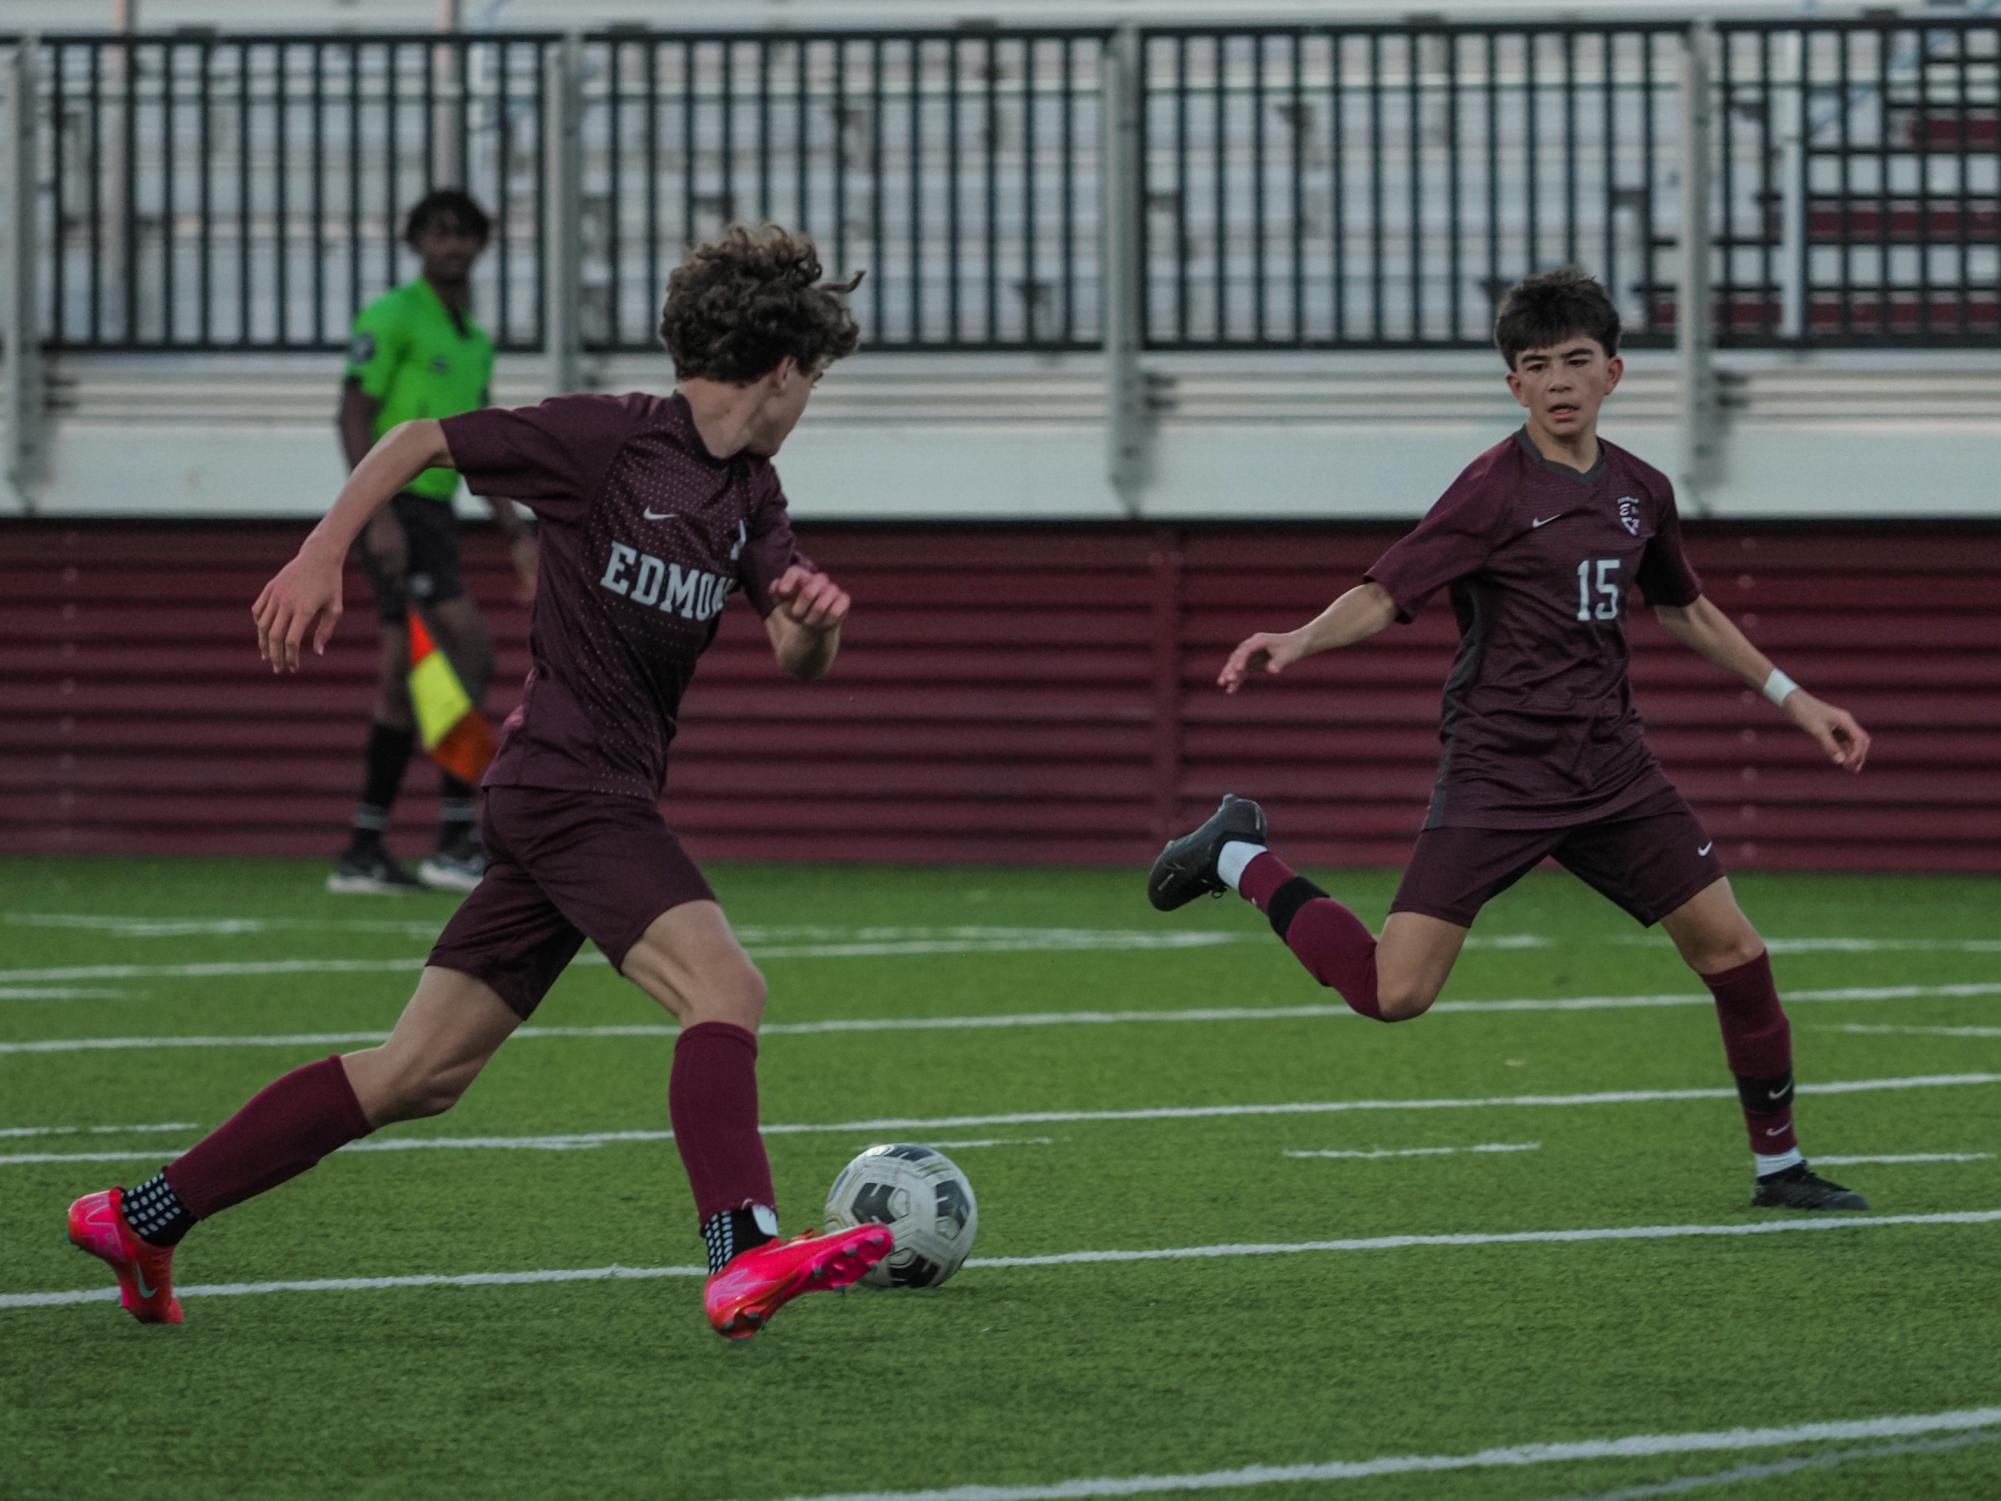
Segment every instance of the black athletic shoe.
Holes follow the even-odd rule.
[[[1804,1161],[1779,1172],[1757,1178],[1751,1202],[1752,1207],[1808,1210],[1863,1211],[1870,1207],[1863,1195],[1815,1175]]]
[[[421,883],[429,889],[471,892],[483,877],[488,861],[476,838],[469,834],[445,844],[421,862],[418,873]]]
[[[1148,880],[1148,897],[1155,909],[1171,912],[1204,894],[1220,894],[1227,888],[1216,873],[1217,858],[1225,842],[1236,840],[1263,845],[1267,840],[1267,818],[1256,802],[1226,793],[1215,813],[1196,830],[1168,843],[1152,866]]]
[[[338,894],[397,894],[425,890],[423,884],[379,845],[371,847],[351,847],[342,856],[327,880],[327,891]]]

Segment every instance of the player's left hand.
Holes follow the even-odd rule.
[[[850,607],[850,596],[827,575],[794,565],[770,588],[770,597],[787,619],[809,631],[823,633],[838,630]]]
[[[324,555],[308,544],[264,587],[252,608],[261,657],[271,664],[273,672],[298,671],[301,646],[310,630],[315,654],[323,654],[342,612],[342,557]]]
[[[535,599],[538,573],[538,547],[533,534],[522,532],[514,537],[510,544],[510,554],[517,578],[516,599],[521,605],[532,605]]]
[[[1821,701],[1801,689],[1797,689],[1787,697],[1785,709],[1799,726],[1815,738],[1834,764],[1855,773],[1862,771],[1871,743],[1871,737],[1847,711]]]

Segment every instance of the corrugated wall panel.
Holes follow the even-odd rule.
[[[1138,862],[1225,789],[1269,797],[1286,847],[1308,863],[1398,863],[1408,850],[1435,774],[1437,699],[1455,636],[1442,601],[1416,623],[1225,698],[1212,683],[1225,652],[1247,631],[1296,625],[1349,584],[1395,533],[1382,527],[811,527],[808,546],[858,599],[836,675],[812,686],[779,678],[751,613],[734,607],[691,692],[666,806],[698,855],[808,859]],[[355,796],[376,645],[371,613],[357,577],[336,646],[297,678],[276,678],[254,656],[247,604],[300,538],[296,524],[11,524],[0,530],[0,850],[45,852],[331,854]],[[1636,687],[1655,745],[1736,866],[2001,871],[2001,586],[2001,529],[1693,529],[1691,549],[1712,594],[1798,679],[1855,711],[1879,739],[1863,777],[1841,776],[1768,707],[1665,639],[1643,611],[1633,627]],[[526,612],[512,603],[504,556],[488,534],[468,535],[468,573],[497,637],[501,710],[526,669]],[[435,816],[435,776],[413,766],[395,838],[414,852]]]

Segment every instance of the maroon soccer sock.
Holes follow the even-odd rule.
[[[1735,1076],[1753,1152],[1760,1157],[1782,1156],[1798,1150],[1792,1115],[1794,1087],[1789,1024],[1779,1000],[1767,954],[1761,953],[1757,958],[1729,970],[1702,976],[1714,996],[1728,1064]]]
[[[341,1146],[369,1134],[371,1130],[338,1055],[293,1070],[260,1091],[223,1124],[163,1170],[173,1193],[196,1220],[204,1219],[295,1177]]]
[[[698,1214],[704,1225],[725,1211],[775,1203],[770,1168],[759,1130],[756,1072],[757,1040],[750,1031],[727,1022],[701,1022],[684,1030],[677,1041],[670,1081],[669,1104],[675,1142],[688,1174]]]
[[[1376,940],[1353,913],[1307,879],[1298,876],[1268,850],[1249,861],[1239,881],[1238,892],[1267,915],[1275,932],[1320,984],[1335,989],[1356,1013],[1382,1021],[1377,995]]]

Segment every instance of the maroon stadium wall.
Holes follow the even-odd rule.
[[[1248,630],[1296,625],[1353,582],[1395,529],[1285,526],[818,526],[806,528],[809,549],[856,597],[836,673],[814,686],[780,678],[751,611],[736,603],[690,694],[670,777],[667,812],[700,857],[941,862],[1140,862],[1227,789],[1269,800],[1286,849],[1311,865],[1398,863],[1420,822],[1435,767],[1437,701],[1455,636],[1442,599],[1418,622],[1225,698],[1212,679],[1227,649]],[[353,571],[339,640],[295,678],[276,678],[256,657],[247,606],[304,533],[301,524],[0,523],[0,852],[331,856],[354,802],[377,642],[369,597]],[[1638,697],[1658,752],[1736,867],[2001,871],[2001,528],[1692,527],[1691,551],[1711,594],[1798,680],[1855,712],[1877,738],[1865,775],[1838,773],[1770,707],[1664,637],[1643,610],[1632,627]],[[498,637],[502,711],[526,669],[526,625],[495,537],[481,528],[468,534],[468,574]],[[413,765],[395,843],[418,853],[435,813],[435,775]]]

